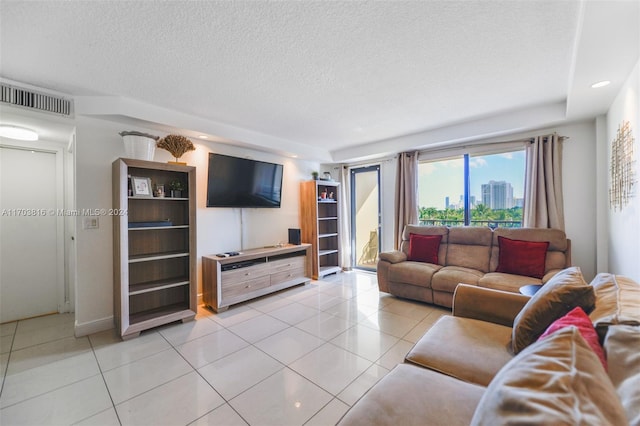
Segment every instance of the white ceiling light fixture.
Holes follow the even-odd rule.
[[[590,86],[593,88],[599,88],[604,87],[610,84],[611,82],[608,80],[603,80],[605,81],[600,81],[595,83]]]
[[[0,136],[8,138],[17,140],[30,141],[34,141],[38,140],[38,133],[32,130],[25,128],[16,126],[6,125],[0,125]]]
[[[198,138],[201,139],[208,139],[208,136],[206,135],[198,135]]]

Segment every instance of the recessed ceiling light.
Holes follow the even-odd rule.
[[[0,136],[13,139],[19,140],[30,141],[34,141],[38,140],[38,135],[35,131],[28,129],[16,126],[4,125],[0,125]]]
[[[208,136],[206,135],[198,135],[198,138],[203,139],[208,139]]]
[[[595,83],[590,86],[593,88],[599,88],[604,87],[610,84],[611,82],[607,80],[603,80],[605,81],[602,81]]]

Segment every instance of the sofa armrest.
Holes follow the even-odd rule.
[[[510,327],[512,327],[515,318],[530,298],[521,294],[503,291],[463,284],[459,284],[456,288],[453,301],[453,316],[463,317],[485,321]]]
[[[389,262],[393,264],[403,262],[407,260],[407,257],[405,253],[401,251],[393,251],[389,252],[384,252],[379,254],[379,259],[382,260]]]

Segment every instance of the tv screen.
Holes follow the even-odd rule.
[[[256,207],[279,208],[281,203],[281,197],[283,170],[283,165],[218,154],[210,153],[208,167],[207,207]]]

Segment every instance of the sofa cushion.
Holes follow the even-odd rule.
[[[406,361],[459,379],[464,381],[487,386],[496,374],[512,357],[509,348],[511,333],[511,328],[493,323],[467,318],[443,316],[427,331],[406,356]]]
[[[453,227],[449,229],[446,263],[446,266],[452,265],[459,266],[480,271],[484,273],[488,272],[491,249],[491,242],[492,232],[490,228],[460,227]]]
[[[478,281],[483,275],[483,273],[477,270],[472,269],[459,266],[446,266],[441,269],[432,278],[431,287],[435,290],[453,293],[459,283],[464,283],[473,285],[477,285]]]
[[[438,253],[442,235],[428,235],[410,234],[409,252],[407,256],[407,260],[436,264],[438,264]]]
[[[607,360],[606,362],[604,351],[599,341],[598,336],[591,321],[584,311],[580,307],[576,307],[566,315],[554,321],[540,337],[538,340],[542,340],[558,330],[571,326],[576,327],[584,339],[598,357],[606,371],[607,368]]]
[[[501,370],[490,384],[477,407],[471,425],[535,424],[542,425],[622,425],[627,424],[623,408],[610,381],[598,359],[575,327],[568,327],[553,334],[548,338],[534,343],[513,359]]]
[[[384,377],[359,400],[345,415],[337,425],[411,425],[422,426],[426,424],[437,426],[468,425],[473,415],[475,408],[486,388],[464,382],[442,374],[408,364],[400,364]]]
[[[596,295],[596,307],[590,315],[590,317],[603,341],[609,326],[616,324],[640,325],[640,285],[627,277],[605,273],[600,273],[592,280],[591,284],[595,291]]]
[[[420,262],[407,261],[397,264],[393,264],[389,266],[389,273],[388,277],[390,282],[396,282],[403,283],[430,288],[432,275],[443,266]]]
[[[514,352],[518,353],[537,339],[552,322],[566,314],[575,307],[580,306],[586,312],[591,312],[595,304],[595,294],[592,287],[584,281],[580,268],[572,267],[564,270],[557,274],[542,287],[527,303],[515,319],[514,323],[512,344]]]
[[[624,408],[630,425],[640,425],[640,326],[614,325],[609,327],[604,344],[604,348],[607,354],[609,369],[608,373]]]
[[[513,292],[517,293],[522,286],[533,284],[541,284],[542,280],[536,278],[497,272],[491,272],[484,275],[478,282],[478,286],[488,288],[505,291]]]
[[[544,276],[546,253],[550,242],[537,242],[511,239],[500,236],[498,237],[499,249],[499,261],[496,272],[535,277],[540,279]]]

